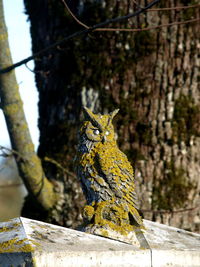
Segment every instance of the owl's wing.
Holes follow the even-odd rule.
[[[113,194],[123,205],[124,202],[124,208],[129,210],[128,211],[131,224],[136,225],[143,225],[142,220],[137,210],[138,206],[138,203],[135,191],[134,180],[134,176],[132,167],[127,158],[125,154],[123,154],[117,147],[114,149],[107,149],[100,151],[97,155],[97,159],[96,161],[99,166],[98,167],[99,173],[108,185]]]
[[[137,197],[135,192],[134,179],[133,169],[127,158],[125,154],[123,154],[117,147],[116,149],[110,150],[104,150],[104,151],[97,154],[97,163],[99,166],[100,171],[105,181],[109,186],[115,196],[126,201],[127,203],[128,204],[134,208],[138,208],[138,204]]]

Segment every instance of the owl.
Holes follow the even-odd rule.
[[[80,181],[87,201],[87,205],[84,210],[84,216],[90,224],[110,225],[117,229],[121,229],[128,226],[142,226],[143,224],[142,220],[137,210],[138,205],[135,190],[133,169],[126,156],[118,147],[116,140],[116,136],[112,122],[114,116],[118,113],[118,109],[109,114],[103,115],[99,114],[95,114],[90,110],[84,106],[83,110],[85,119],[82,124],[78,133],[78,140],[77,153],[75,161],[76,171],[78,177]]]

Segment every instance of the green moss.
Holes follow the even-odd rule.
[[[3,33],[1,34],[0,35],[0,41],[3,41],[8,39],[8,34],[7,33]]]
[[[184,141],[188,146],[190,141],[191,136],[200,136],[199,122],[200,118],[200,107],[197,105],[195,105],[193,99],[189,96],[182,95],[175,101],[174,114],[172,124],[172,128],[173,132],[172,137],[173,141],[176,142],[181,143],[179,142]]]
[[[26,239],[19,240],[18,238],[13,238],[13,239],[6,241],[0,243],[0,253],[4,253],[21,252],[31,252],[35,250],[35,249],[31,244],[27,244],[28,239],[24,238]]]
[[[87,205],[84,207],[83,216],[87,221],[91,221],[94,215],[95,211],[94,212],[94,207],[89,205]]]
[[[19,114],[17,113],[21,112],[22,107],[22,103],[21,101],[17,101],[19,102],[8,105],[5,106],[4,109],[5,114],[8,115]]]
[[[8,227],[0,227],[0,234],[2,232],[6,232],[11,231],[19,227],[20,225],[20,223],[14,223],[12,226]]]
[[[155,184],[153,190],[153,207],[154,209],[163,210],[170,210],[172,211],[177,208],[184,207],[184,205],[188,203],[188,199],[190,191],[196,187],[187,179],[186,171],[182,168],[176,168],[174,164],[174,160],[170,161],[172,162],[167,162],[165,168],[164,178],[161,180],[155,181]]]
[[[109,229],[119,233],[124,236],[127,236],[129,232],[135,231],[139,229],[144,229],[143,225],[137,226],[134,225],[129,222],[129,216],[127,212],[122,204],[116,204],[116,199],[114,198],[108,201],[103,201],[95,204],[94,226],[99,226],[101,230],[101,235],[106,237],[109,236]],[[133,210],[131,211],[136,213],[136,216],[139,216],[137,210],[132,207],[129,208]]]

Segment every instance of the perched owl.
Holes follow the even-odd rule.
[[[108,224],[117,229],[123,228],[125,226],[142,226],[143,224],[142,220],[137,210],[137,200],[135,192],[133,169],[126,156],[118,147],[116,141],[116,137],[112,121],[118,110],[114,110],[112,113],[104,115],[99,114],[95,114],[90,110],[85,107],[83,108],[85,119],[80,128],[78,135],[78,149],[75,162],[77,175],[81,182],[82,188],[87,200],[87,205],[84,210],[84,215],[90,224],[99,224],[103,225]]]

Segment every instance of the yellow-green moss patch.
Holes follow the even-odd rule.
[[[3,232],[8,232],[13,230],[19,227],[20,225],[20,223],[16,223],[8,227],[4,226],[6,227],[0,227],[0,233]]]
[[[36,246],[40,246],[39,245],[37,242],[33,241],[30,240],[26,238],[22,239],[21,240],[17,238],[14,238],[7,241],[1,242],[0,245],[0,253],[24,252],[31,252],[35,251],[35,247]],[[35,245],[35,246],[32,246],[34,245],[27,243],[30,241]]]

